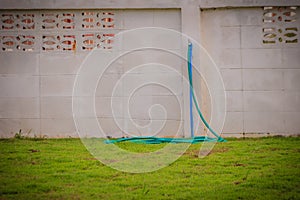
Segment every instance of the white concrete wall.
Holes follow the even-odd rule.
[[[119,8],[153,8],[136,10],[116,10],[118,17],[117,26],[113,29],[114,33],[123,30],[148,26],[154,26],[168,28],[180,31],[188,30],[187,34],[195,33],[190,26],[201,19],[201,26],[200,38],[202,43],[219,66],[225,85],[227,97],[227,117],[223,132],[228,135],[238,136],[244,133],[299,134],[300,104],[300,78],[299,19],[293,24],[298,28],[297,35],[299,41],[295,44],[263,44],[263,12],[262,7],[242,8],[252,3],[257,6],[265,6],[263,2],[251,1],[234,1],[233,5],[240,8],[222,9],[230,4],[225,1],[209,1],[164,2],[148,1],[143,3],[130,2],[126,4],[120,4]],[[46,52],[41,51],[41,43],[37,43],[32,51],[5,51],[1,49],[0,60],[0,137],[11,137],[21,129],[26,134],[53,137],[77,137],[72,116],[72,89],[76,73],[87,52],[77,48],[76,52],[64,52],[60,51]],[[133,103],[138,105],[132,111],[133,117],[141,126],[148,122],[147,108],[154,103],[165,105],[169,116],[161,135],[171,135],[183,122],[179,120],[180,111],[173,96],[158,88],[148,88],[148,91],[155,92],[150,98],[146,91],[134,97]],[[116,82],[124,72],[133,66],[155,61],[176,67],[179,71],[183,69],[180,61],[166,55],[148,51],[147,55],[142,53],[138,56],[129,56],[117,63],[105,76],[103,81],[110,83]],[[23,1],[2,1],[1,8],[7,9],[20,8],[84,8],[117,8],[117,2],[103,3],[96,3],[80,2],[76,4],[69,2],[46,4],[34,3],[30,5]],[[114,124],[111,111],[108,106],[96,106],[99,120],[108,135],[117,136],[122,132]],[[171,77],[168,73],[164,73],[158,69],[149,75],[167,80],[178,88],[177,96],[182,98],[183,92],[181,78],[175,75]],[[183,17],[179,9],[152,9],[156,8],[187,8],[191,6],[209,8],[215,7],[220,9],[205,9],[201,11],[200,17],[195,17],[195,22],[181,19],[191,19],[193,13]],[[110,101],[108,95],[111,88],[107,86],[107,90],[96,91],[96,105],[108,105]],[[175,51],[181,51],[176,42],[171,40],[169,49]],[[271,1],[276,5],[286,5],[288,1]],[[18,34],[18,32],[1,31],[1,36],[5,36],[9,33]],[[157,125],[164,120],[158,114],[156,119]],[[33,32],[27,32],[42,36],[41,31]],[[131,73],[132,80],[136,80],[137,74]],[[147,76],[150,72],[143,71],[139,73]],[[289,1],[293,3],[299,5],[299,1]],[[297,13],[298,19],[300,15],[298,7]],[[122,98],[116,100],[122,104]],[[82,29],[74,31],[82,33]],[[182,136],[186,130],[182,130]]]
[[[145,27],[161,27],[181,31],[181,18],[179,9],[162,9],[150,10],[111,10],[115,15],[115,27],[111,29],[90,30],[81,28],[81,10],[49,11],[56,14],[67,13],[75,13],[75,30],[56,29],[49,32],[38,27],[44,22],[36,17],[36,26],[34,30],[18,30],[16,24],[12,30],[1,28],[0,77],[0,137],[11,137],[21,129],[24,135],[43,137],[78,137],[76,132],[72,114],[72,91],[76,74],[81,64],[89,52],[81,49],[80,36],[86,33],[94,33],[98,32],[117,33],[123,30]],[[111,100],[110,96],[114,85],[119,79],[123,73],[138,65],[146,64],[150,62],[155,62],[175,67],[181,72],[181,61],[164,52],[148,51],[128,55],[120,60],[106,72],[102,81],[105,85],[105,89],[96,91],[96,106],[98,119],[104,130],[110,136],[120,136],[122,132],[115,124],[110,107]],[[135,106],[132,110],[132,117],[138,124],[142,125],[149,122],[148,110],[155,102],[164,105],[169,115],[166,124],[161,133],[163,135],[172,135],[182,123],[180,119],[181,110],[172,96],[168,91],[153,87],[146,90],[134,97],[130,107]],[[72,34],[76,35],[77,43],[76,51],[62,51],[62,47],[51,51],[43,51],[42,36],[50,34],[55,35]],[[6,51],[5,36],[27,34],[36,36],[36,43],[31,51],[24,51],[16,49],[16,43],[12,47],[13,51]],[[134,73],[130,74],[132,80],[136,80],[144,76],[151,76],[160,79],[166,79],[168,83],[172,84],[178,88],[177,95],[181,96],[183,92],[180,88],[181,76],[176,75],[172,76],[167,72],[163,72],[159,69],[150,73],[142,70],[138,74]],[[171,38],[167,42],[168,49],[174,51],[180,51],[180,40],[175,41]],[[153,129],[164,121],[160,116],[154,116],[155,123]],[[37,16],[48,11],[31,11]],[[19,11],[1,11],[1,14],[10,13],[15,14]],[[127,41],[124,37],[123,46],[128,47]],[[101,12],[106,10],[87,10],[93,12]],[[0,25],[9,26],[2,21]],[[135,84],[135,81],[127,81],[131,84]],[[119,100],[122,105],[122,96]],[[159,43],[164,41],[155,41]],[[15,43],[19,42],[15,39]]]
[[[297,27],[298,30],[297,35],[298,42],[291,44],[276,42],[276,44],[264,44],[262,28],[268,26],[263,23],[263,8],[237,8],[230,9],[205,10],[201,12],[202,41],[219,66],[223,77],[227,95],[227,116],[225,126],[223,132],[228,134],[255,133],[286,134],[300,134],[300,128],[300,62],[299,58],[300,54],[299,27],[300,29],[299,8],[297,10],[297,21],[291,24],[287,23],[275,23],[271,25],[277,28],[290,27]]]

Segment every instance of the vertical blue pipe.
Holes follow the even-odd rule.
[[[193,86],[190,84],[190,124],[191,134],[191,138],[194,138],[194,129],[193,112]],[[188,47],[188,71],[190,79],[190,83],[191,83],[192,83],[192,43],[189,42]]]

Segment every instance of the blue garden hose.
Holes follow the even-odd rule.
[[[171,143],[189,143],[194,144],[202,142],[216,142],[217,140],[216,138],[212,138],[204,136],[199,136],[192,138],[168,138],[150,137],[144,137],[140,136],[138,137],[124,138],[110,139],[103,141],[107,144],[112,144],[116,143],[129,141],[134,143],[143,144],[152,144]]]
[[[192,77],[192,43],[189,42],[188,47],[188,73],[189,77],[190,91],[192,98],[199,116],[204,124],[212,134],[216,137],[217,137],[218,141],[226,141],[215,132],[210,126],[205,119],[201,111],[196,99],[194,92]],[[193,116],[190,108],[191,124],[191,135],[193,135],[194,134],[192,130],[193,130],[193,120],[192,122]]]
[[[153,136],[147,137],[140,136],[138,137],[124,138],[110,139],[103,141],[107,144],[111,144],[115,143],[128,141],[136,143],[149,144],[173,143],[188,143],[211,142],[226,142],[226,140],[224,139],[215,132],[210,126],[205,119],[201,111],[196,99],[194,92],[192,77],[192,43],[189,42],[188,47],[188,71],[190,90],[190,119],[191,133],[191,137],[190,139],[186,138],[167,138],[151,137]],[[208,129],[216,138],[213,138],[205,136],[194,136],[194,132],[193,109],[193,102],[195,106],[198,114],[204,124]]]

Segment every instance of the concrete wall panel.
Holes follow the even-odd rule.
[[[226,102],[227,106],[226,108],[228,112],[242,112],[243,110],[243,92],[241,91],[226,91]]]
[[[241,29],[241,47],[246,49],[249,48],[265,48],[267,47],[263,46],[261,36],[262,38],[262,27],[260,26],[242,26]]]
[[[272,112],[276,112],[283,111],[284,97],[284,93],[281,91],[245,91],[244,94],[244,108],[246,112],[250,111],[251,112],[255,111],[256,112],[263,111],[261,112],[267,111]]]
[[[240,49],[223,49],[221,53],[220,54],[220,59],[219,57],[220,62],[219,67],[222,68],[241,68],[241,53]]]
[[[43,75],[57,75],[72,74],[76,74],[80,66],[84,59],[87,55],[86,53],[81,53],[77,54],[67,53],[59,54],[61,53],[43,53],[39,55],[39,60],[40,74]]]
[[[262,19],[263,11],[262,9],[254,8],[246,8],[248,9],[244,9],[240,10],[240,16],[239,14],[241,25],[245,26],[249,26],[262,25]]]
[[[95,106],[97,117],[108,118],[119,118],[123,117],[123,97],[112,97],[114,98],[108,97],[96,97],[95,100]]]
[[[241,45],[240,38],[240,27],[222,27],[222,38],[223,38],[222,42],[222,46],[225,48],[240,48],[240,43]]]
[[[273,69],[243,69],[243,84],[244,90],[253,90],[251,91],[258,90],[270,91],[275,90],[283,90],[284,86],[283,79],[283,70]]]
[[[300,92],[291,91],[289,92],[285,92],[284,97],[283,105],[282,106],[284,111],[293,112],[300,112]]]
[[[52,96],[54,97],[42,97],[41,100],[41,118],[45,119],[48,118],[53,118],[57,119],[66,118],[71,118],[73,117],[72,112],[72,98],[70,97],[56,96]]]
[[[221,73],[224,83],[226,91],[227,90],[242,90],[242,70],[240,69],[223,69],[222,68]]]
[[[0,76],[0,97],[38,97],[39,95],[39,77],[35,76]]]
[[[282,68],[282,58],[281,49],[243,49],[241,50],[242,56],[242,63],[244,68]]]
[[[124,55],[121,60],[122,64],[123,65],[121,65],[125,73],[131,69],[131,73],[158,73],[156,74],[164,73],[168,73],[173,72],[170,70],[176,70],[180,75],[182,70],[182,66],[181,62],[183,61],[185,62],[179,55],[181,55],[179,51],[177,50],[140,50],[142,51],[137,51]],[[137,67],[140,65],[150,64],[148,63],[157,63],[163,65],[172,69],[169,70],[164,67],[162,67],[159,65],[154,65],[156,64],[151,65],[151,69],[150,66],[148,71],[146,67],[140,67],[140,70],[138,69],[133,70],[133,68]]]
[[[289,69],[284,71],[284,88],[285,90],[300,91],[300,69]]]
[[[76,134],[75,124],[74,123],[73,118],[63,118],[65,119],[59,118],[50,118],[46,119],[41,119],[41,132],[43,135],[47,135],[47,137],[74,137]]]
[[[126,29],[130,29],[144,27],[149,27],[153,26],[153,21],[154,15],[152,10],[130,10],[123,13],[124,22],[124,28]]]
[[[245,112],[244,115],[244,131],[247,133],[270,133],[285,134],[286,132],[284,121],[284,115],[280,112]]]
[[[41,96],[72,96],[73,87],[75,78],[75,75],[59,75],[57,76],[41,76]]]
[[[300,69],[300,48],[288,48],[290,49],[285,49],[282,51],[283,67],[289,69]]]
[[[220,10],[219,14],[220,16],[221,21],[220,24],[222,26],[229,27],[236,26],[240,26],[241,22],[241,14],[240,9],[233,9],[229,12],[226,10]]]
[[[40,109],[39,104],[39,99],[35,97],[22,98],[24,97],[20,98],[0,98],[0,119],[3,118],[7,119],[22,118],[39,118]]]
[[[153,26],[156,27],[160,27],[172,29],[179,31],[181,30],[181,22],[180,24],[181,19],[180,10],[175,10],[154,10],[153,13]]]
[[[285,126],[285,131],[290,134],[292,133],[296,134],[300,134],[300,125],[299,121],[300,117],[300,112],[285,112],[284,114],[283,112],[283,116],[285,121],[286,128]]]
[[[1,52],[0,55],[1,66],[0,69],[0,74],[12,74],[37,75],[38,73],[38,54],[34,53],[25,53],[21,52],[12,54],[13,53],[7,52]]]
[[[222,133],[242,133],[243,131],[243,113],[241,112],[227,112],[226,117],[226,119]]]
[[[130,99],[129,106],[129,111],[131,115],[131,117],[139,119],[145,119],[166,120],[180,120],[181,116],[181,107],[180,109],[181,104],[182,103],[178,102],[176,96],[134,96]],[[179,97],[179,101],[181,101],[181,97]]]

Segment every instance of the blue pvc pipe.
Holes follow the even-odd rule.
[[[191,84],[190,86],[190,100],[189,98],[190,102],[189,101],[190,105],[190,122],[191,138],[195,137],[194,136],[194,128],[193,111],[193,88]],[[190,79],[190,82],[192,82],[192,63],[191,65],[192,61],[192,43],[189,43],[188,46],[188,66],[189,70],[188,71]]]

